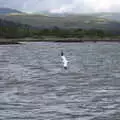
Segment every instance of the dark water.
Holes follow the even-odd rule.
[[[21,45],[10,45],[0,46],[0,120],[63,120],[120,120],[120,43],[56,43],[26,43]],[[60,52],[63,49],[69,62],[69,66],[68,70],[64,70],[61,61]]]

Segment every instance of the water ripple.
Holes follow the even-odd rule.
[[[120,44],[114,43],[50,43],[42,43],[27,43],[19,45],[12,45],[0,46],[0,119],[9,120],[39,120],[89,120],[120,120],[120,74],[119,76],[120,68]],[[68,70],[64,70],[62,64],[60,57],[60,50],[64,50],[68,60],[69,60],[69,65]]]

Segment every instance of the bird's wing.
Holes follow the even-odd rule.
[[[63,63],[68,63],[68,62],[65,56],[61,56],[63,61]]]

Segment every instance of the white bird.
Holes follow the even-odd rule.
[[[65,56],[64,55],[63,51],[61,51],[61,56],[63,63],[64,69],[67,69],[68,63],[68,62]]]

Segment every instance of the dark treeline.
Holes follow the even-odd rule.
[[[74,38],[90,37],[100,37],[98,38],[109,37],[116,36],[116,34],[112,34],[112,32],[109,32],[97,29],[93,29],[85,30],[80,28],[74,29],[59,29],[61,28],[54,26],[56,27],[50,28],[45,28],[41,29],[35,28],[31,26],[24,24],[17,23],[10,21],[8,21],[0,19],[0,37],[3,38],[21,38],[30,37],[39,38],[43,36],[52,36],[65,38],[76,37]],[[118,33],[119,35],[119,32]]]

